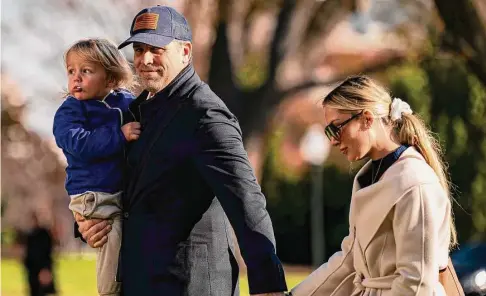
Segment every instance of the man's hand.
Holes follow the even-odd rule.
[[[41,270],[38,275],[38,279],[41,285],[41,286],[45,286],[49,285],[52,281],[52,275],[50,271],[46,268],[45,268]]]
[[[131,141],[136,140],[139,138],[141,130],[140,132],[140,130],[141,126],[139,122],[131,122],[122,126],[121,129],[127,141]]]
[[[82,216],[78,213],[75,214],[75,219],[79,227],[78,229],[81,234],[83,238],[91,247],[96,248],[103,246],[108,240],[107,234],[111,231],[111,225],[108,220],[98,219],[93,219],[87,220]]]

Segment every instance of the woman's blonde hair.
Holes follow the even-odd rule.
[[[70,47],[66,51],[64,55],[64,61],[66,65],[68,54],[74,53],[89,62],[98,63],[105,69],[107,75],[107,79],[115,85],[115,89],[125,88],[126,89],[131,89],[135,86],[134,75],[126,58],[117,48],[113,43],[105,39],[97,38],[90,38],[77,41]]]
[[[368,110],[374,114],[377,118],[381,118],[384,124],[392,126],[394,135],[396,139],[400,144],[413,145],[421,154],[429,165],[435,172],[439,179],[440,183],[451,200],[452,205],[451,185],[446,170],[446,164],[443,160],[442,150],[439,142],[425,124],[422,119],[415,114],[409,114],[403,113],[400,120],[392,121],[390,117],[390,109],[392,101],[390,94],[385,88],[366,76],[359,75],[350,77],[341,83],[326,96],[323,101],[323,106],[337,109],[342,112],[346,112],[353,113]],[[451,247],[457,246],[457,235],[453,217],[451,219]],[[450,215],[452,216],[452,208]]]

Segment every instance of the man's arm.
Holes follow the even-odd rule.
[[[247,266],[249,286],[251,294],[287,291],[284,272],[280,261],[276,254],[275,241],[271,219],[266,209],[266,201],[259,186],[243,146],[241,131],[237,120],[230,112],[225,109],[218,107],[206,110],[205,114],[200,120],[200,124],[196,135],[198,145],[194,160],[197,168],[219,200],[231,223],[237,237],[241,252]]]

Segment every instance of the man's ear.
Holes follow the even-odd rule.
[[[188,64],[192,58],[192,43],[188,42],[185,42],[182,49],[183,56],[183,60],[184,64]]]
[[[361,115],[362,120],[362,124],[363,128],[367,130],[367,129],[371,128],[372,125],[374,121],[374,117],[372,112],[368,110],[364,110],[362,116]]]

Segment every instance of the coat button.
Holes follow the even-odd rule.
[[[126,220],[127,218],[128,220],[129,214],[128,212],[124,212],[123,215],[123,216]]]

